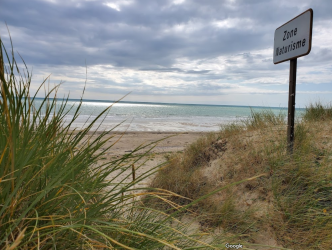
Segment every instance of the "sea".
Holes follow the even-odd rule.
[[[254,112],[271,111],[276,114],[284,114],[287,120],[287,108],[280,107],[244,106],[218,105],[186,104],[162,103],[132,102],[117,102],[98,100],[83,100],[79,111],[79,115],[70,127],[80,129],[85,127],[107,108],[110,107],[97,121],[92,128],[92,130],[97,130],[130,131],[163,132],[206,132],[219,131],[223,125],[233,123],[240,123],[247,118]],[[81,100],[75,99],[69,99],[65,109],[66,114],[64,118],[64,123],[67,124],[72,120]],[[298,108],[295,113],[297,118],[301,118],[305,110]],[[34,104],[36,108],[40,107],[43,98],[36,98]],[[58,103],[62,103],[58,99]]]

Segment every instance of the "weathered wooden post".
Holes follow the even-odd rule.
[[[275,30],[273,60],[274,64],[276,64],[290,60],[289,87],[288,112],[288,123],[287,134],[288,152],[292,154],[295,135],[294,134],[295,105],[296,83],[297,58],[303,56],[307,55],[311,52],[312,37],[313,9],[308,9],[308,10],[297,16],[288,22],[284,24]]]
[[[4,76],[4,65],[3,61],[2,46],[2,41],[0,37],[0,84],[2,84],[2,81],[1,76],[5,77]]]
[[[289,89],[288,110],[288,119],[287,136],[288,150],[291,154],[293,150],[294,138],[294,129],[295,109],[295,104],[296,84],[296,78],[297,62],[297,58],[290,60],[289,84]]]

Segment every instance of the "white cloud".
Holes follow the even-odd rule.
[[[109,6],[107,7],[117,10],[115,11],[120,11],[120,9],[119,5],[116,4],[111,2],[105,2],[107,3],[102,3],[107,6]]]
[[[120,12],[121,10],[121,6],[127,6],[132,4],[134,2],[130,0],[111,0],[113,1],[108,1],[101,3],[104,5],[105,5],[110,8]]]
[[[182,4],[186,2],[186,0],[174,0],[171,2],[175,5],[177,5]]]
[[[29,0],[29,5],[19,0],[4,0],[0,12],[0,20],[7,22],[13,39],[14,49],[20,53],[29,67],[33,67],[34,89],[51,72],[51,84],[66,81],[60,89],[64,94],[70,90],[73,97],[79,97],[85,82],[85,60],[88,66],[87,95],[93,99],[111,99],[133,91],[129,98],[134,101],[163,101],[231,104],[258,105],[264,103],[277,106],[281,103],[287,106],[289,62],[274,65],[272,61],[274,29],[314,4],[314,26],[312,52],[307,56],[299,59],[297,73],[298,90],[297,103],[302,104],[313,96],[327,97],[332,90],[332,35],[332,31],[329,1],[322,1],[318,4],[308,0],[291,2],[287,0],[263,1],[191,1],[179,0],[151,1],[149,5],[143,5],[143,1],[79,0],[47,0],[41,1]],[[2,25],[0,29],[4,43],[9,46],[9,41],[6,27]]]
[[[221,29],[233,29],[231,28],[240,29],[252,29],[254,28],[254,24],[252,19],[246,18],[226,18],[228,19],[213,21],[212,24],[214,26]]]

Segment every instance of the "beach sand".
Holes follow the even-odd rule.
[[[107,163],[133,151],[138,147],[142,145],[147,145],[152,143],[158,141],[152,149],[150,146],[132,154],[140,154],[146,152],[149,148],[151,150],[145,157],[135,164],[136,172],[135,171],[136,177],[165,162],[167,156],[177,152],[182,152],[187,146],[194,142],[199,138],[203,136],[207,132],[129,132],[123,133],[119,132],[115,132],[110,134],[114,137],[108,140],[108,141],[102,149],[106,148],[111,145],[114,144],[108,151],[107,150],[98,162],[98,164]],[[131,177],[127,181],[131,181],[132,168],[131,168],[114,179],[113,178],[119,173],[115,170],[108,179],[113,182],[117,182],[123,180],[127,175]],[[137,187],[147,187],[153,176],[153,175],[134,186]],[[93,139],[98,136],[98,133],[91,138]]]

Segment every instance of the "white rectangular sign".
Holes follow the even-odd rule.
[[[274,39],[274,46],[273,59],[274,65],[294,58],[304,56],[310,53],[312,40],[312,32],[313,10],[309,9],[275,30]]]

